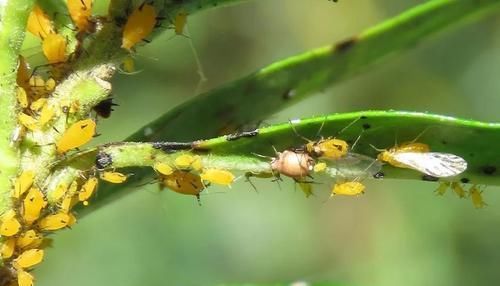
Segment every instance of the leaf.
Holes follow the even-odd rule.
[[[369,29],[358,35],[336,44],[323,47],[276,62],[245,77],[198,96],[176,107],[154,121],[147,124],[126,140],[130,141],[179,140],[187,141],[203,138],[208,138],[232,132],[246,124],[259,121],[282,109],[306,98],[316,92],[345,80],[357,74],[373,63],[378,61],[395,52],[414,46],[427,37],[449,26],[472,16],[484,15],[489,11],[494,11],[500,7],[500,2],[494,0],[478,1],[458,1],[437,0],[429,1]]]
[[[500,153],[497,146],[490,142],[500,142],[500,123],[487,123],[424,113],[397,111],[366,111],[344,114],[338,114],[309,118],[262,128],[254,132],[234,134],[203,141],[195,141],[181,152],[189,152],[190,146],[194,148],[193,152],[203,157],[204,168],[218,168],[227,170],[259,173],[270,172],[270,158],[275,156],[275,150],[280,152],[285,150],[299,148],[308,142],[305,138],[312,141],[325,137],[335,137],[349,142],[353,152],[371,157],[375,159],[379,152],[370,145],[383,149],[393,147],[397,143],[414,141],[429,144],[431,151],[451,153],[463,157],[468,163],[468,170],[452,180],[484,185],[500,185]],[[119,168],[137,166],[153,166],[154,162],[151,158],[162,156],[177,156],[174,149],[161,149],[149,143],[118,143],[104,145],[100,150],[110,156],[113,162],[108,168]],[[428,180],[429,178],[416,171],[383,165],[384,179],[399,179]],[[95,202],[84,210],[91,210],[98,206],[100,202],[108,201],[127,188],[120,187],[101,191]],[[86,157],[95,157],[96,152],[88,152],[81,157],[71,158],[76,162],[83,162]],[[173,143],[165,142],[155,144],[169,146]],[[88,165],[80,168],[88,169]],[[87,162],[93,162],[87,158]]]

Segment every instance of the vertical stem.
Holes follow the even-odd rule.
[[[0,2],[0,159],[0,214],[12,204],[10,200],[11,180],[18,172],[19,160],[19,153],[17,147],[11,144],[11,136],[17,124],[16,89],[16,75],[18,63],[18,55],[24,39],[27,20],[35,0],[8,0]]]

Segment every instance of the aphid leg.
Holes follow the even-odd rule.
[[[353,125],[361,119],[361,117],[359,117],[357,118],[352,121],[338,132],[337,135],[343,134],[342,133]]]
[[[186,22],[185,30],[187,35],[181,34],[187,37],[187,38],[197,66],[197,72],[199,76],[199,80],[197,84],[197,86],[195,90],[195,95],[197,95],[205,82],[209,80],[208,79],[205,74],[204,69],[197,51],[195,47],[192,39],[188,36],[189,34],[187,23]]]

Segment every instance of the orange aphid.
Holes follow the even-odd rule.
[[[157,14],[154,6],[144,3],[136,9],[132,13],[128,18],[123,30],[122,41],[122,48],[129,50],[136,44],[141,41],[149,35],[153,30],[156,25],[157,19],[156,21]]]
[[[172,173],[172,174],[167,176],[163,176],[161,179],[162,184],[172,190],[178,193],[189,195],[193,195],[199,198],[199,193],[205,188],[201,180],[200,176],[188,172],[177,170]]]
[[[89,142],[93,137],[95,133],[96,124],[93,120],[89,119],[85,119],[77,122],[72,125],[66,130],[62,136],[56,143],[56,147],[59,154],[64,153],[72,149],[77,148]]]
[[[70,218],[68,214],[64,213],[58,213],[56,214],[47,216],[40,220],[38,224],[39,228],[43,231],[50,231],[57,230],[63,228],[67,226],[70,220]]]
[[[20,231],[21,225],[17,218],[16,217],[16,213],[15,211],[11,209],[4,214],[1,219],[2,222],[0,226],[0,235],[8,237],[15,235]]]
[[[36,187],[32,187],[28,193],[26,197],[23,202],[24,211],[23,213],[23,217],[26,223],[30,224],[36,220],[40,217],[41,210],[47,205],[47,202],[45,201],[43,193]]]
[[[33,286],[34,284],[34,277],[29,273],[23,270],[18,270],[17,273],[18,286]]]
[[[188,14],[186,11],[182,10],[180,10],[176,15],[174,21],[174,28],[176,35],[183,35],[183,32],[185,27],[187,23],[187,18]]]
[[[42,242],[43,238],[33,230],[28,230],[20,235],[16,242],[17,246],[22,249],[23,248],[35,248],[39,246]]]
[[[13,198],[20,198],[20,196],[24,194],[32,185],[34,181],[35,173],[29,170],[22,172],[20,176],[14,180],[14,192],[12,195]]]
[[[79,31],[87,31],[89,27],[90,22],[89,20],[91,16],[93,0],[67,0],[67,4],[68,10],[73,21],[77,27]]]
[[[18,268],[24,269],[32,267],[40,263],[43,259],[44,255],[44,251],[40,249],[31,249],[25,251],[20,255],[18,257],[14,262],[14,265]]]
[[[96,190],[98,182],[98,178],[92,177],[83,184],[79,193],[78,194],[78,199],[83,202],[84,205],[88,205],[88,200]]]
[[[101,173],[100,174],[100,178],[105,181],[116,184],[119,184],[125,182],[127,179],[127,175],[117,172],[106,171]]]
[[[14,238],[8,238],[10,239],[6,239],[2,244],[0,248],[0,252],[1,256],[3,259],[7,259],[11,257],[13,254],[15,250],[16,243],[16,239]]]
[[[45,38],[50,34],[53,34],[54,32],[51,20],[49,18],[41,8],[37,5],[35,5],[29,16],[27,26],[27,30],[34,35],[38,37]]]
[[[42,45],[42,49],[45,56],[49,64],[60,63],[64,63],[67,59],[66,50],[67,42],[65,38],[61,35],[57,34],[48,34],[43,40]]]

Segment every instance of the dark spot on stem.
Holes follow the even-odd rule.
[[[361,116],[360,119],[364,119],[362,120],[367,119],[369,118],[366,116]]]
[[[441,142],[443,145],[447,145],[449,143],[447,141],[443,140]]]
[[[430,181],[434,182],[439,180],[439,178],[429,175],[425,174],[423,175],[422,176],[422,180],[426,181]]]
[[[151,144],[154,149],[159,149],[167,153],[173,153],[179,150],[189,150],[193,149],[193,143],[191,142],[155,142]]]
[[[251,131],[247,131],[231,134],[226,136],[226,140],[228,141],[232,141],[237,140],[241,138],[248,137],[253,137],[258,135],[259,134],[259,130],[258,129]]]
[[[113,163],[111,155],[103,151],[99,151],[97,155],[96,156],[95,164],[97,169],[104,169],[108,167]]]
[[[376,179],[380,179],[384,178],[385,174],[382,172],[378,172],[376,173],[372,176]]]
[[[490,165],[482,167],[482,172],[487,175],[493,175],[497,170],[497,168],[495,166]]]
[[[357,37],[353,37],[336,44],[334,50],[336,52],[342,53],[347,51],[353,47],[357,41]]]
[[[362,125],[363,129],[365,129],[366,130],[371,128],[371,125],[367,123],[366,123]]]
[[[470,182],[470,179],[469,179],[465,177],[463,178],[461,178],[460,181],[465,184]]]

